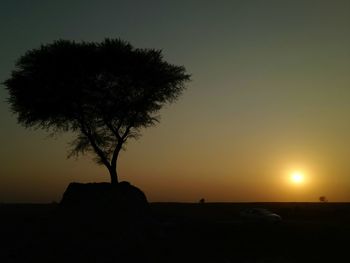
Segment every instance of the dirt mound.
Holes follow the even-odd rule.
[[[136,220],[150,216],[150,208],[145,194],[138,188],[127,182],[122,182],[115,185],[108,183],[89,183],[85,184],[81,183],[70,183],[63,195],[63,197],[60,203],[61,207],[79,212],[90,211],[91,213],[104,212],[117,215],[119,217],[125,217]]]

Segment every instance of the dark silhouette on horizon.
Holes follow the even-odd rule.
[[[26,127],[33,127],[49,130],[53,133],[71,131],[76,134],[75,140],[70,143],[71,149],[68,157],[76,156],[90,152],[95,153],[97,163],[104,165],[108,169],[112,184],[118,184],[117,163],[120,150],[125,148],[125,144],[129,138],[138,138],[140,134],[140,129],[155,125],[159,120],[157,113],[166,103],[174,102],[182,93],[185,87],[185,82],[189,81],[190,77],[183,66],[172,65],[165,61],[160,50],[134,48],[130,43],[117,39],[105,39],[102,43],[90,42],[78,42],[63,40],[56,41],[51,44],[42,45],[40,48],[27,51],[16,63],[16,69],[12,71],[11,77],[4,82],[10,94],[9,101],[12,110],[18,117],[18,122]]]
[[[320,196],[319,199],[319,201],[323,203],[327,203],[328,202],[328,198],[327,200],[326,196]]]

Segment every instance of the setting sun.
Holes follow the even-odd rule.
[[[303,182],[304,180],[304,174],[302,172],[298,171],[295,171],[291,173],[291,179],[293,183],[299,184]]]

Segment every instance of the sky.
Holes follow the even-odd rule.
[[[105,38],[122,38],[138,48],[154,48],[163,50],[164,58],[171,64],[183,65],[192,76],[192,80],[179,100],[161,110],[161,121],[157,126],[145,129],[138,140],[128,142],[126,151],[122,152],[119,161],[119,179],[129,181],[144,191],[149,201],[196,202],[203,197],[210,202],[317,202],[321,195],[334,202],[350,202],[350,2],[345,0],[299,0],[161,1],[100,1],[82,0],[71,1],[1,0],[0,5],[0,82],[6,80],[14,68],[15,61],[28,50],[58,39],[81,41],[101,41]],[[60,134],[52,138],[46,131],[26,129],[18,124],[15,115],[10,112],[5,87],[0,85],[0,202],[59,202],[65,189],[70,182],[96,182],[109,181],[108,171],[91,160],[91,155],[76,159],[67,159],[68,144],[73,134]],[[305,175],[303,183],[295,183],[289,178],[292,171],[299,171]]]

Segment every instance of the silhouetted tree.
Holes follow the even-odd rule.
[[[329,201],[328,200],[326,197],[326,196],[320,196],[319,199],[319,201],[324,203]]]
[[[9,92],[9,101],[12,110],[18,117],[18,122],[26,127],[38,127],[54,132],[71,131],[76,134],[75,140],[71,142],[71,151],[68,156],[77,156],[91,151],[95,153],[97,162],[106,166],[110,174],[111,183],[118,183],[117,168],[117,160],[120,152],[129,138],[137,138],[140,134],[140,129],[154,125],[158,122],[159,118],[156,114],[164,104],[175,101],[185,88],[184,84],[190,79],[183,66],[172,65],[164,61],[161,51],[153,49],[137,49],[127,42],[117,39],[105,39],[102,43],[88,42],[79,42],[60,40],[29,51],[18,60],[10,78],[4,82]]]

